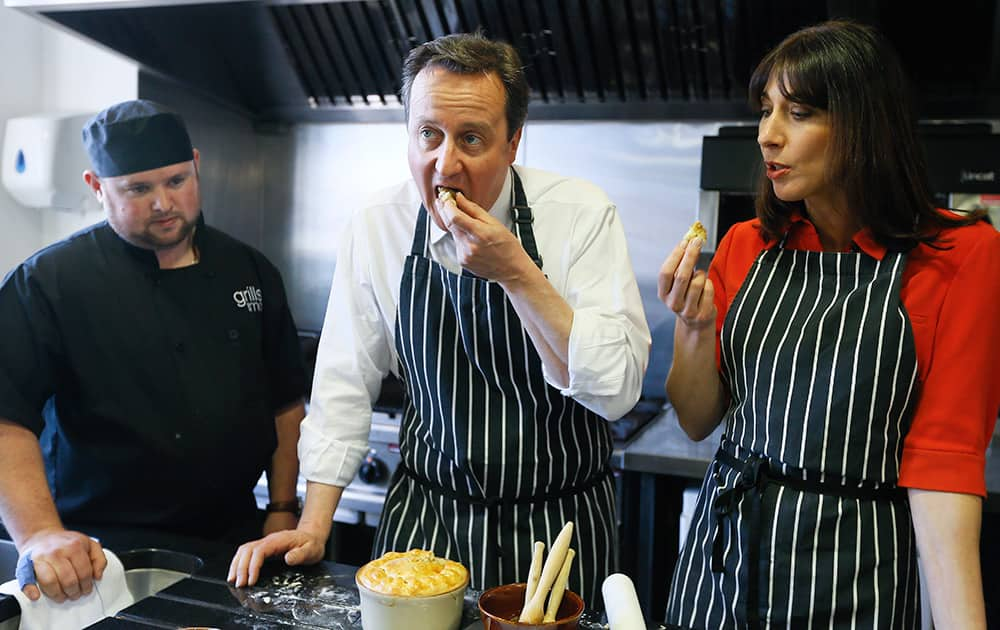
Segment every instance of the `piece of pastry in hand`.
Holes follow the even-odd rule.
[[[446,203],[449,201],[456,202],[455,196],[457,191],[443,186],[439,186],[437,190],[437,196],[438,200],[442,203]]]
[[[696,238],[700,238],[704,241],[707,241],[707,233],[703,225],[697,219],[691,226],[685,235],[683,240],[686,242]]]

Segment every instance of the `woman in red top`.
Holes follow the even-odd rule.
[[[991,361],[1000,351],[1000,235],[978,215],[962,216],[934,208],[903,73],[895,54],[872,28],[848,22],[829,22],[794,33],[763,59],[751,79],[749,95],[761,113],[758,138],[766,168],[757,202],[757,219],[736,225],[721,242],[708,274],[694,269],[702,239],[682,243],[667,257],[660,274],[660,297],[677,315],[674,356],[666,388],[685,431],[699,441],[724,422],[723,441],[704,481],[688,537],[674,574],[666,621],[670,628],[818,627],[909,628],[918,625],[920,603],[916,556],[919,550],[936,628],[986,628],[978,549],[986,453],[1000,404],[1000,383]]]

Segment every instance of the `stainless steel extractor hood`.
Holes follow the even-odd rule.
[[[7,0],[8,5],[28,10],[132,58],[148,71],[177,81],[264,121],[400,120],[402,115],[397,93],[401,58],[415,45],[445,33],[478,29],[513,43],[522,52],[532,89],[531,117],[535,119],[689,119],[720,120],[749,117],[744,89],[753,67],[765,51],[794,29],[832,17],[849,17],[881,26],[896,46],[917,83],[924,117],[997,117],[1000,113],[1000,40],[997,36],[997,0],[970,0],[947,8],[918,8],[902,0],[380,0],[221,2],[98,0],[85,3],[62,0]]]

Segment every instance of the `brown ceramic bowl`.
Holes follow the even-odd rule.
[[[580,617],[584,609],[584,601],[575,593],[566,589],[554,622],[534,624],[521,623],[517,621],[524,604],[525,583],[503,585],[489,589],[480,596],[478,605],[485,630],[577,630]]]

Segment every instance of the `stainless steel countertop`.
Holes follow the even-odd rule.
[[[662,411],[641,430],[639,434],[623,447],[616,448],[612,457],[612,464],[616,467],[627,471],[661,474],[701,479],[718,446],[722,433],[721,425],[711,436],[700,442],[694,442],[681,430],[674,408],[667,404]]]
[[[701,479],[718,446],[722,433],[721,425],[711,436],[700,442],[694,442],[680,429],[675,410],[668,404],[663,411],[647,424],[635,438],[623,447],[616,448],[612,456],[612,464],[616,467],[627,471],[651,473]],[[1000,495],[1000,438],[995,434],[987,453],[986,476],[987,491],[992,495]]]

